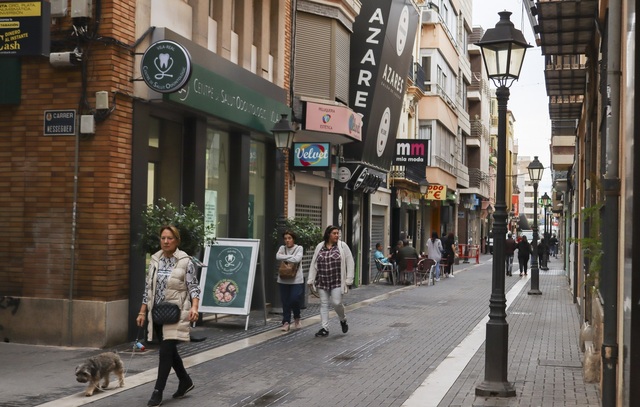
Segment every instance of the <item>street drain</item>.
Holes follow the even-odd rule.
[[[392,327],[397,328],[406,327],[410,325],[409,323],[403,323],[399,322],[397,323],[391,324],[390,327]]]

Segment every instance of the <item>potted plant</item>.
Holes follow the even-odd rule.
[[[286,230],[289,230],[296,234],[296,243],[307,250],[313,249],[323,239],[323,233],[321,228],[317,226],[307,217],[298,217],[296,218],[289,218],[284,221],[283,225],[279,226],[276,226],[272,234],[275,244],[275,248],[279,247],[278,241],[280,243],[282,238],[281,233]]]
[[[148,254],[152,254],[160,250],[160,241],[158,235],[161,227],[167,225],[173,225],[179,229],[181,237],[181,241],[179,249],[193,256],[197,256],[200,251],[206,244],[210,244],[215,240],[214,233],[215,228],[211,225],[205,225],[204,215],[193,202],[187,206],[181,205],[179,208],[165,198],[160,198],[157,204],[148,205],[142,212],[142,230],[138,235],[137,248],[143,253]]]

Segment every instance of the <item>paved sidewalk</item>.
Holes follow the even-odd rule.
[[[181,345],[180,352],[197,385],[184,401],[171,400],[170,396],[178,382],[172,373],[165,394],[165,405],[268,406],[546,406],[600,406],[597,385],[583,383],[581,366],[582,354],[578,348],[579,318],[575,304],[571,303],[568,284],[558,260],[552,259],[549,272],[540,272],[541,296],[528,296],[529,280],[515,275],[506,279],[509,332],[509,379],[515,386],[516,398],[475,398],[475,387],[484,379],[484,327],[488,310],[491,276],[491,256],[482,256],[480,266],[473,263],[456,265],[456,278],[444,280],[432,287],[399,287],[377,284],[355,289],[345,298],[351,328],[348,335],[341,335],[334,317],[329,338],[312,338],[318,327],[318,301],[312,301],[303,313],[305,329],[285,334],[276,329],[281,317],[271,314],[267,326],[263,325],[262,314],[252,315],[249,331],[244,331],[244,318],[228,318],[196,328],[193,335],[207,340]],[[84,358],[101,352],[95,349],[76,349],[10,344],[0,344],[0,403],[4,407],[33,406],[144,406],[153,388],[158,354],[152,345],[145,353],[131,353],[132,343],[117,347],[128,369],[125,389],[108,389],[87,399],[81,395],[84,385],[75,382],[73,370]]]

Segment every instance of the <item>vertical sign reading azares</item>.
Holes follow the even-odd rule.
[[[179,44],[168,40],[161,40],[151,45],[145,52],[142,58],[141,65],[142,78],[149,87],[154,90],[161,93],[171,93],[180,90],[187,82],[191,74],[191,59],[187,50]]]
[[[395,139],[405,93],[405,84],[411,61],[412,52],[419,21],[418,11],[411,0],[368,0],[362,2],[362,8],[354,24],[354,30],[351,40],[350,83],[350,105],[354,111],[363,115],[363,142],[344,145],[345,159],[360,161],[382,168],[388,168],[391,164]]]
[[[31,2],[4,2],[0,3],[0,56],[26,56],[43,55],[48,56],[50,52],[50,2],[33,1]]]

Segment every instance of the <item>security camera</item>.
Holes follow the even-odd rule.
[[[70,52],[50,53],[50,64],[54,67],[68,67],[80,64],[82,59],[82,53],[75,51]]]

